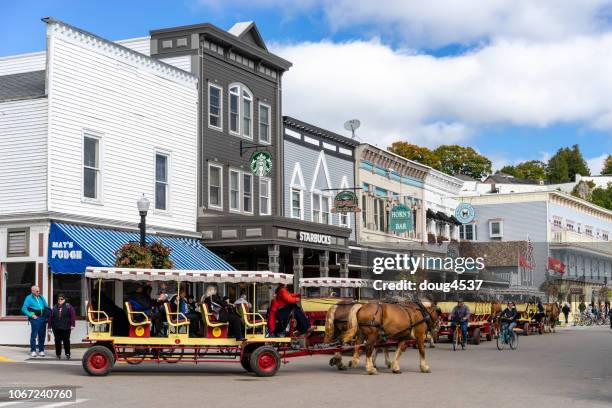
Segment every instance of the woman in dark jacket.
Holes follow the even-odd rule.
[[[61,358],[62,342],[66,358],[70,360],[70,337],[71,331],[75,326],[76,314],[74,309],[70,304],[66,302],[66,298],[63,294],[59,294],[56,305],[53,308],[48,320],[48,329],[53,331],[55,342],[56,355],[59,360]]]

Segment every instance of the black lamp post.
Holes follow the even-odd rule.
[[[140,216],[140,221],[139,225],[140,233],[140,246],[144,248],[146,245],[145,237],[146,233],[146,218],[150,203],[143,193],[142,197],[137,201],[137,205]]]

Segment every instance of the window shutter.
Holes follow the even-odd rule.
[[[20,230],[18,231],[8,231],[7,248],[7,252],[9,256],[27,255],[27,230]]]

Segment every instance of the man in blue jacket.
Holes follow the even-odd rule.
[[[40,294],[40,289],[35,285],[31,287],[31,294],[27,296],[21,310],[23,314],[27,316],[31,327],[30,344],[30,350],[32,358],[37,356],[36,350],[37,342],[38,339],[38,356],[45,357],[44,349],[45,347],[46,321],[48,306],[47,302],[44,297]]]

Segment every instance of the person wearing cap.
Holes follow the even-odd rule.
[[[504,326],[508,326],[508,330],[512,337],[516,335],[513,330],[517,323],[516,321],[518,317],[518,312],[516,306],[514,302],[509,301],[506,308],[501,313],[500,317],[502,324],[502,332]]]
[[[31,288],[31,293],[25,299],[21,310],[23,314],[27,316],[31,327],[30,342],[30,351],[32,357],[36,357],[37,353],[36,350],[38,345],[38,356],[45,357],[45,345],[46,319],[48,316],[49,308],[47,302],[44,297],[40,294],[40,290],[38,286],[34,285]]]
[[[465,349],[467,339],[468,335],[468,324],[471,313],[467,305],[465,305],[463,299],[458,299],[458,303],[452,310],[449,319],[451,323],[451,329],[455,330],[454,329],[455,325],[459,324],[462,332],[462,349]]]
[[[66,302],[66,297],[62,294],[58,294],[57,301],[50,314],[48,320],[48,330],[53,332],[55,343],[56,358],[61,359],[62,343],[66,359],[70,359],[71,354],[70,343],[70,338],[71,330],[75,328],[76,314],[74,309],[70,304]]]

